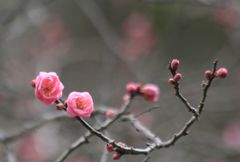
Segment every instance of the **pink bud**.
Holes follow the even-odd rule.
[[[48,73],[44,72],[40,72],[38,76],[36,77],[35,82],[35,94],[37,98],[43,102],[48,105],[52,104],[57,100],[62,97],[62,92],[64,88],[64,87],[58,76],[55,72],[50,72]]]
[[[105,116],[108,118],[112,118],[117,114],[112,110],[108,110],[105,112]]]
[[[182,74],[181,73],[177,73],[174,77],[174,80],[177,82],[181,80],[182,78]]]
[[[206,70],[205,73],[205,78],[209,80],[210,79],[213,77],[213,74],[211,70]]]
[[[31,85],[34,89],[35,87],[35,80],[32,80],[31,83]]]
[[[175,84],[175,80],[172,78],[171,77],[168,81],[169,84],[174,85]]]
[[[122,154],[118,152],[114,152],[112,155],[112,159],[115,160],[119,160],[121,158]]]
[[[68,97],[67,100],[67,106],[68,104],[67,111],[68,115],[72,117],[80,116],[81,117],[90,117],[92,112],[93,112],[94,108],[93,100],[92,99],[91,95],[87,92],[71,92]]]
[[[113,145],[109,143],[106,145],[106,148],[108,152],[112,152],[113,150]]]
[[[126,85],[126,89],[129,94],[136,93],[138,92],[141,85],[139,83],[131,82]]]
[[[180,63],[181,62],[177,59],[173,59],[171,62],[171,66],[170,64],[172,70],[176,71],[177,70]]]
[[[56,104],[57,111],[58,110],[62,110],[64,107],[65,106],[61,103],[60,103]]]
[[[129,94],[125,94],[123,97],[123,101],[125,101],[125,102],[129,100],[130,99],[130,95]]]
[[[224,78],[228,75],[228,70],[226,68],[222,67],[223,68],[219,68],[216,72],[215,75],[217,76],[215,77]]]
[[[141,93],[145,99],[146,100],[152,101],[155,102],[158,100],[158,97],[160,93],[158,86],[157,86],[153,84],[146,84],[142,86],[140,90]]]

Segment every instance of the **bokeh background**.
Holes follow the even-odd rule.
[[[204,78],[203,74],[206,69],[211,68],[213,60],[217,58],[222,66],[229,68],[229,76],[225,80],[217,79],[209,91],[205,109],[201,118],[190,130],[190,135],[178,141],[176,145],[167,149],[158,150],[152,153],[150,162],[240,162],[240,106],[239,102],[240,90],[240,54],[240,1],[234,0],[66,0],[0,0],[0,137],[16,133],[21,130],[28,124],[42,121],[45,114],[57,112],[54,106],[48,107],[38,101],[34,96],[34,92],[31,86],[31,80],[41,71],[54,71],[58,73],[65,86],[64,97],[71,91],[88,91],[92,94],[96,106],[101,105],[117,108],[121,105],[126,83],[132,81],[157,84],[162,89],[158,104],[144,101],[139,97],[132,106],[132,112],[140,112],[152,105],[159,105],[159,109],[141,116],[140,120],[163,139],[168,139],[175,132],[179,130],[191,115],[180,101],[174,95],[174,90],[167,82],[170,75],[167,69],[169,61],[174,58],[179,58],[181,62],[180,70],[184,77],[181,83],[182,91],[194,105],[198,105],[201,94],[201,83]],[[52,162],[74,141],[87,131],[73,119],[65,119],[48,123],[38,129],[7,143],[8,148],[12,153],[11,162]],[[90,143],[79,148],[68,157],[66,162],[99,162],[106,144],[96,138],[91,138]],[[118,122],[109,129],[110,136],[134,146],[144,147],[147,140],[131,127],[129,123]],[[118,161],[142,161],[144,156],[124,156]],[[0,161],[7,162],[4,145],[0,145]],[[107,161],[112,161],[110,153]]]

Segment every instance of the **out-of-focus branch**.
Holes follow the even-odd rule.
[[[129,115],[125,116],[121,119],[124,121],[129,121],[133,127],[144,135],[145,137],[158,145],[159,145],[163,142],[162,141],[158,136],[153,133],[139,121],[132,115]]]
[[[16,156],[14,154],[7,144],[3,144],[3,150],[4,148],[6,162],[17,162]]]
[[[162,5],[160,4],[165,5],[177,4],[182,5],[187,5],[199,7],[212,7],[215,5],[212,2],[203,0],[143,0],[143,2],[148,3],[152,3]]]
[[[107,47],[111,50],[111,54],[115,55],[115,56],[123,62],[127,66],[129,71],[130,71],[139,81],[141,77],[142,79],[142,75],[138,74],[136,69],[128,62],[127,58],[122,55],[119,50],[118,47],[119,42],[120,38],[119,36],[105,16],[104,13],[99,6],[94,0],[75,0],[76,3],[84,14],[88,17],[89,20],[93,25],[103,40]]]
[[[143,111],[133,116],[136,118],[137,118],[143,115],[143,114],[151,112],[151,111],[159,109],[159,106],[155,105],[157,106],[154,106],[150,107]]]
[[[59,114],[59,112],[57,113],[45,114],[43,117],[43,121],[38,122],[33,124],[27,124],[23,126],[25,127],[21,130],[15,133],[11,134],[4,135],[0,137],[0,142],[3,143],[8,143],[17,139],[28,133],[37,129],[50,122],[59,120],[65,118],[67,118],[66,114],[64,114],[60,112]]]

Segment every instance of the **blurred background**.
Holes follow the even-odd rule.
[[[240,106],[239,102],[240,90],[240,60],[240,1],[234,0],[67,0],[0,0],[0,136],[3,137],[20,131],[28,124],[42,121],[45,114],[57,112],[54,106],[48,107],[36,99],[30,82],[41,71],[56,71],[65,85],[64,98],[72,91],[88,91],[92,94],[96,106],[101,105],[109,107],[120,107],[127,83],[132,81],[157,84],[161,90],[159,103],[150,103],[138,98],[134,103],[131,110],[136,113],[142,111],[152,105],[159,105],[159,109],[141,116],[140,120],[155,133],[165,140],[181,128],[191,115],[180,101],[174,95],[174,90],[167,82],[170,75],[167,69],[169,61],[174,58],[180,59],[181,63],[180,70],[184,77],[181,83],[182,92],[194,105],[198,105],[202,90],[200,85],[204,77],[204,71],[212,67],[213,60],[217,58],[220,66],[226,66],[229,70],[229,77],[223,80],[217,78],[209,92],[205,109],[201,118],[190,130],[190,135],[181,139],[175,146],[153,152],[149,162],[240,162]],[[4,144],[0,144],[0,162],[52,162],[73,142],[87,131],[73,119],[65,119],[48,123],[36,130],[26,134],[7,143],[8,149],[12,152],[11,157],[7,161]],[[75,151],[67,158],[66,162],[99,162],[106,144],[97,138],[92,138],[89,144],[84,145]],[[134,146],[144,147],[147,140],[138,132],[133,129],[129,123],[118,122],[109,129],[110,136]],[[144,156],[124,156],[118,161],[142,161]],[[107,161],[112,161],[110,153]]]

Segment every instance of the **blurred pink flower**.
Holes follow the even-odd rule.
[[[140,89],[140,91],[145,99],[145,100],[154,101],[152,102],[157,102],[158,100],[158,99],[160,92],[158,86],[154,84],[147,84],[143,85]]]
[[[64,87],[58,76],[55,72],[50,72],[48,73],[44,72],[40,72],[38,76],[36,77],[35,82],[35,93],[36,97],[44,103],[48,105],[52,104],[58,99],[62,97],[62,94]]]
[[[123,37],[119,45],[120,50],[125,57],[130,61],[134,61],[141,56],[148,54],[152,49],[155,45],[157,40],[156,35],[154,31],[153,26],[150,20],[142,14],[138,13],[133,13],[126,19],[123,25]]]
[[[222,5],[217,7],[214,11],[213,15],[216,22],[216,23],[225,28],[230,29],[235,28],[237,25],[239,19],[239,15],[236,8],[235,8],[233,3],[230,3],[231,1],[226,4],[222,4]]]
[[[93,112],[94,108],[93,100],[92,99],[91,95],[87,92],[71,92],[68,97],[66,103],[67,101],[67,114],[68,112],[69,116],[74,117],[78,116],[83,117],[90,117],[92,112]]]
[[[34,137],[30,135],[24,137],[19,146],[17,152],[17,157],[19,161],[20,162],[43,162],[43,160],[39,152],[38,151],[37,147],[39,143],[38,144],[38,140]]]
[[[229,149],[234,149],[239,150],[240,148],[240,122],[236,123],[232,123],[224,128],[223,133],[223,141],[226,147],[231,148]]]
[[[83,156],[77,158],[73,161],[76,162],[89,162],[88,158]]]
[[[53,46],[57,45],[69,37],[68,35],[69,35],[66,29],[65,28],[64,24],[60,18],[54,17],[52,17],[44,23],[40,28],[40,33],[44,44],[43,45],[47,47],[55,47]]]

